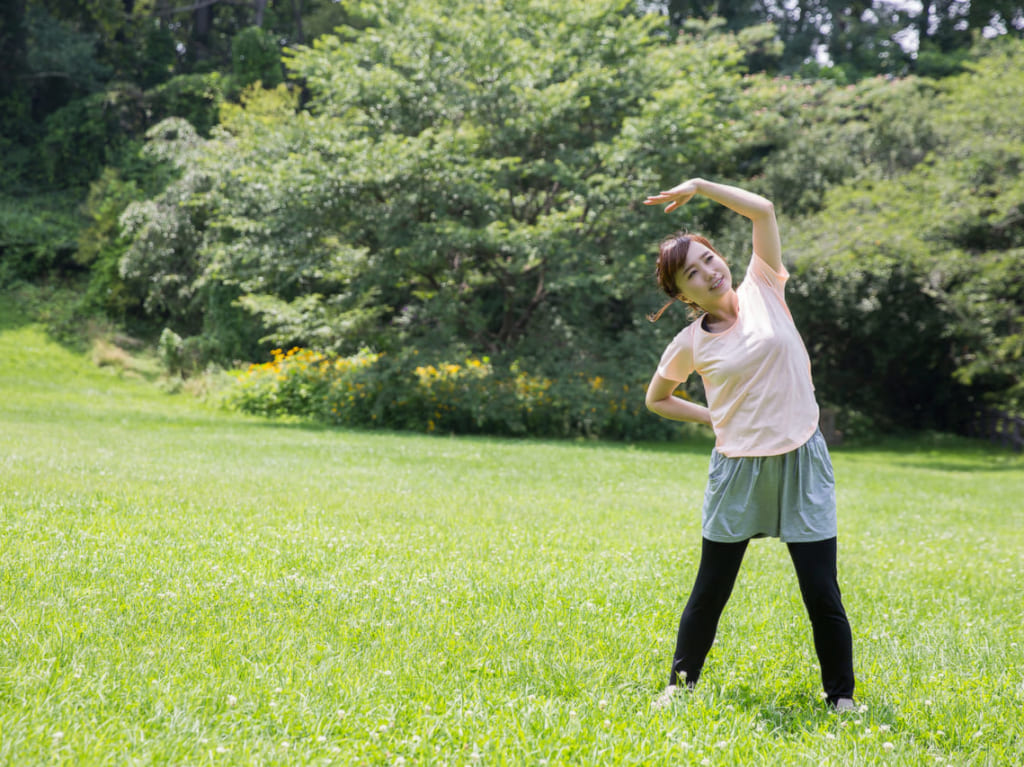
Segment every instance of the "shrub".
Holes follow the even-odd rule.
[[[275,350],[271,360],[236,373],[236,385],[227,398],[229,406],[245,412],[273,416],[290,415],[348,427],[377,427],[424,432],[546,437],[598,437],[616,439],[665,439],[678,429],[645,410],[642,384],[616,382],[580,372],[556,379],[533,375],[514,364],[506,369],[496,367],[488,358],[471,357],[460,362],[422,364],[416,351],[401,355],[376,354],[365,351],[350,357],[332,357],[309,349],[294,348],[288,351]]]
[[[152,113],[152,123],[171,117],[179,117],[189,122],[200,135],[207,136],[217,123],[219,107],[225,98],[224,94],[226,86],[224,79],[218,72],[211,73],[178,75],[146,92],[147,103]]]
[[[233,37],[231,45],[232,59],[232,69],[236,87],[241,90],[259,80],[267,88],[274,88],[283,81],[283,72],[280,49],[272,34],[254,26],[242,30]]]
[[[172,375],[180,375],[184,367],[184,344],[182,338],[170,328],[164,328],[159,338],[157,349],[160,361],[165,371]]]
[[[75,210],[72,196],[65,193],[53,193],[46,195],[0,196],[0,284],[8,285],[20,280],[33,280],[79,271],[80,267],[72,260],[75,249],[74,233],[82,223],[81,215]]]
[[[87,185],[96,178],[105,165],[120,163],[134,148],[130,140],[143,134],[146,123],[144,96],[133,84],[115,84],[102,93],[95,93],[73,101],[49,115],[45,121],[45,135],[41,144],[43,161],[50,182],[59,187],[74,187]]]

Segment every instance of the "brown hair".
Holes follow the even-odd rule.
[[[693,319],[705,313],[704,309],[682,296],[677,285],[676,278],[685,263],[691,241],[695,241],[722,257],[709,240],[700,235],[680,231],[666,238],[660,243],[655,275],[659,288],[672,299],[657,311],[648,315],[648,320],[655,323],[676,300],[683,302],[688,308],[689,315]]]

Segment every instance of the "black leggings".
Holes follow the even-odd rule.
[[[824,541],[787,544],[797,575],[804,603],[811,621],[816,652],[820,663],[823,686],[830,703],[834,704],[840,698],[852,698],[854,690],[851,631],[841,600],[836,564],[837,544],[835,537]],[[728,600],[749,541],[734,543],[718,543],[703,538],[701,558],[694,586],[680,620],[677,642],[669,684],[696,684],[714,639],[720,617]]]

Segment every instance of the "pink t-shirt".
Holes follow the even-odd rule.
[[[812,436],[817,428],[819,415],[811,377],[809,357],[785,302],[784,287],[789,275],[784,267],[778,274],[756,254],[752,258],[745,278],[736,291],[739,305],[738,319],[728,330],[712,334],[703,329],[701,317],[681,331],[666,348],[657,371],[665,379],[683,382],[694,371],[700,374],[704,385],[718,452],[728,457],[780,455],[798,448]]]

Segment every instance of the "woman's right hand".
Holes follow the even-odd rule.
[[[668,190],[647,197],[644,202],[645,205],[656,205],[664,203],[668,203],[665,208],[666,213],[672,211],[688,202],[698,192],[701,179],[695,178],[686,181]]]

